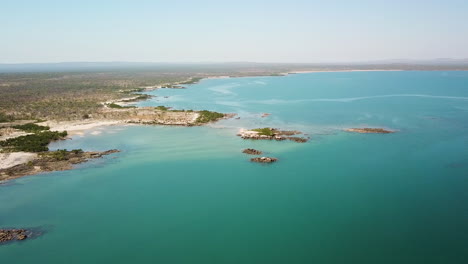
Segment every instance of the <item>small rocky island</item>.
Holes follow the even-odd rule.
[[[246,149],[245,148],[242,152],[246,154],[253,155],[260,155],[264,153],[262,151],[250,148]]]
[[[382,134],[395,133],[395,131],[388,130],[381,128],[351,128],[344,130],[348,132],[361,133],[378,133]]]
[[[251,158],[252,163],[253,162],[262,163],[272,163],[278,161],[278,159],[273,157],[257,157],[255,158]]]
[[[19,241],[24,240],[28,238],[30,232],[28,230],[24,229],[0,229],[0,244],[12,241]]]
[[[304,143],[308,141],[308,138],[300,137],[293,137],[293,135],[298,135],[303,133],[299,131],[283,131],[278,129],[272,128],[258,128],[256,129],[246,130],[242,129],[237,135],[244,139],[263,140],[274,140],[278,141],[289,140],[300,143]]]

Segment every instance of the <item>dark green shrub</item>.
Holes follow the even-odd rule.
[[[47,126],[43,126],[32,123],[28,123],[23,125],[16,125],[11,127],[13,128],[23,130],[23,131],[28,132],[34,133],[50,129],[51,128]]]
[[[214,112],[206,110],[198,111],[198,113],[201,115],[197,118],[196,122],[199,123],[206,123],[210,122],[215,121],[224,117],[224,114],[216,112]]]

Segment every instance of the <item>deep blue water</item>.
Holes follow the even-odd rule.
[[[120,153],[79,166],[76,170],[20,178],[0,187],[0,226],[42,227],[48,231],[37,239],[0,246],[0,258],[7,263],[313,263],[468,263],[468,72],[331,72],[290,75],[285,77],[260,77],[204,80],[185,89],[160,89],[150,93],[158,97],[138,104],[144,106],[166,105],[179,109],[209,110],[238,113],[241,118],[222,121],[206,127],[155,127],[149,126],[103,127],[69,141],[54,143],[52,148],[81,148],[88,150],[122,149]],[[234,135],[239,129],[265,126],[300,130],[312,137],[308,143],[257,141],[244,141]],[[280,159],[278,163],[265,166],[251,163],[241,149],[252,146]],[[398,130],[393,134],[356,134],[343,132],[348,127],[381,127]],[[261,113],[271,113],[263,119]]]

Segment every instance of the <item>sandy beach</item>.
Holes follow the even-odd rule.
[[[103,126],[122,125],[126,124],[125,122],[116,120],[102,120],[94,121],[90,120],[88,121],[49,121],[38,123],[40,125],[49,126],[51,131],[67,131],[69,136],[78,135],[83,135],[85,131],[91,129]]]

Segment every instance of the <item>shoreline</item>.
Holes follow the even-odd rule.
[[[76,136],[84,136],[86,132],[92,129],[109,126],[149,125],[168,126],[182,126],[205,125],[205,124],[197,124],[196,121],[200,114],[195,111],[193,113],[185,112],[165,112],[167,111],[156,112],[159,117],[161,114],[168,115],[168,119],[157,120],[152,117],[146,120],[150,107],[140,107],[129,109],[112,109],[105,107],[105,113],[120,115],[119,114],[131,113],[134,117],[117,117],[105,119],[94,119],[82,120],[64,121],[50,120],[37,123],[38,125],[49,126],[51,131],[67,131],[68,134],[67,139]],[[388,71],[405,71],[398,69],[385,70],[377,69],[372,70],[322,70],[292,71],[278,75],[238,76],[216,76],[216,75],[201,77],[192,77],[184,81],[169,83],[166,84],[141,87],[144,91],[148,91],[161,89],[168,85],[167,89],[182,89],[178,87],[183,85],[183,87],[195,84],[205,79],[220,79],[250,77],[261,77],[286,76],[290,74],[316,73],[325,72],[365,72]],[[38,159],[38,153],[22,152],[13,152],[9,153],[0,153],[0,169],[4,170],[9,169]],[[222,119],[231,118],[237,114],[226,113]],[[303,139],[299,140],[293,137],[291,141],[302,142],[308,141]],[[179,120],[181,114],[185,115],[185,119]],[[127,97],[113,102],[118,102],[128,98]],[[139,95],[137,95],[129,98],[135,98]],[[141,101],[151,99],[149,97]],[[106,101],[101,104],[105,105]],[[139,116],[141,113],[144,117]]]
[[[312,70],[296,71],[292,71],[283,73],[281,73],[286,75],[293,74],[314,73],[329,72],[392,72],[407,71],[409,70],[397,69],[371,69],[367,70]]]

